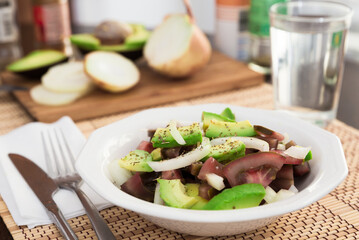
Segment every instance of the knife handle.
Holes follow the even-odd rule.
[[[73,188],[84,207],[86,212],[95,231],[99,240],[116,240],[115,236],[113,234],[109,228],[107,224],[101,216],[97,209],[91,201],[87,196],[80,188],[76,187],[77,188]]]
[[[76,240],[78,239],[76,235],[73,231],[63,215],[60,209],[59,209],[54,201],[51,201],[51,203],[48,203],[52,206],[50,207],[48,207],[48,214],[58,228],[63,237],[67,240]]]

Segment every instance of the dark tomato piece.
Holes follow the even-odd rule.
[[[183,178],[180,170],[178,169],[174,169],[176,170],[163,171],[162,174],[161,178],[163,179],[170,180],[178,179],[183,180]]]
[[[121,190],[135,197],[148,201],[152,202],[153,201],[154,193],[148,190],[143,184],[140,174],[138,172],[135,174],[130,178],[123,184],[121,186]]]
[[[233,161],[224,167],[223,172],[229,183],[232,187],[238,185],[246,183],[257,183],[262,184],[265,188],[273,180],[275,179],[276,174],[282,167],[286,158],[281,155],[273,152],[260,152],[245,156],[234,161]]]
[[[212,157],[211,157],[207,159],[200,170],[198,177],[199,179],[204,180],[206,179],[206,174],[211,173],[217,174],[219,176],[224,177],[223,172],[223,165],[221,164],[216,160]]]
[[[150,153],[154,150],[152,143],[147,141],[141,141],[141,143],[139,144],[137,148],[138,150],[142,150],[146,151]]]
[[[284,165],[278,173],[277,172],[276,179],[269,185],[274,189],[272,190],[279,191],[280,189],[284,189],[288,190],[294,183],[293,166],[293,165]]]
[[[293,166],[294,176],[302,176],[310,172],[310,167],[308,162],[303,162],[302,164]]]
[[[253,126],[256,133],[260,136],[265,137],[269,137],[277,139],[280,141],[282,141],[284,138],[285,137],[281,134],[272,130],[259,125],[255,125]]]
[[[172,148],[163,148],[161,149],[161,153],[164,159],[171,159],[179,156],[180,154],[181,147],[174,147]]]
[[[275,152],[279,154],[280,154],[285,157],[285,161],[284,164],[288,164],[297,165],[302,163],[303,161],[303,159],[300,159],[289,156],[285,154],[284,153],[282,150],[272,150],[270,151]]]
[[[255,137],[265,141],[269,144],[269,149],[277,149],[278,144],[279,140],[275,138],[271,137],[267,137],[257,136]]]
[[[201,183],[199,187],[199,196],[205,199],[209,200],[217,194],[219,193],[218,191],[208,184],[206,183]]]

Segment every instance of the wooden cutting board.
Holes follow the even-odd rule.
[[[244,64],[230,58],[218,52],[214,52],[208,65],[191,77],[182,79],[173,79],[159,75],[150,69],[143,63],[139,65],[141,76],[139,84],[125,93],[109,93],[98,89],[86,96],[69,105],[55,107],[40,105],[32,101],[28,91],[14,91],[13,94],[29,113],[37,120],[44,122],[52,122],[65,115],[69,116],[75,121],[88,119],[133,110],[150,107],[171,102],[183,100],[230,90],[259,84],[264,81],[264,76],[252,71]],[[40,83],[38,80],[32,80],[26,79],[5,71],[2,75],[3,83],[21,86],[30,87]]]

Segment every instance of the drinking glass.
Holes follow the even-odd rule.
[[[326,126],[336,116],[344,66],[344,58],[346,38],[352,15],[352,9],[341,3],[318,1],[302,1],[298,2],[286,2],[273,5],[270,10],[270,29],[272,64],[272,79],[274,90],[275,109],[283,110],[298,117],[308,120],[322,127]]]

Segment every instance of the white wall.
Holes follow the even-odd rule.
[[[101,21],[110,19],[131,22],[135,22],[145,24],[149,29],[153,28],[161,22],[164,16],[170,13],[186,12],[182,0],[100,0],[72,0],[73,17],[73,21],[76,25],[85,26],[94,26],[101,22]],[[207,33],[214,33],[214,6],[215,0],[192,0],[191,3],[196,20],[200,28],[204,30]]]

